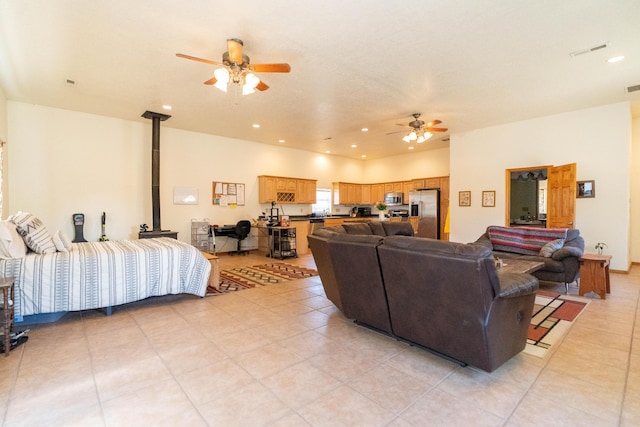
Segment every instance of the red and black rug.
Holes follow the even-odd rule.
[[[317,276],[318,272],[316,270],[282,262],[274,262],[248,267],[238,267],[227,270],[222,270],[220,276],[220,290],[209,286],[207,290],[206,296],[219,295],[259,286],[263,286],[276,284],[295,279],[299,279]]]

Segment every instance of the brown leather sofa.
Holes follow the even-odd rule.
[[[308,237],[313,255],[327,296],[348,318],[458,361],[491,372],[524,348],[539,280],[528,274],[498,273],[490,249],[476,244],[465,244],[399,235],[384,236],[371,234],[360,235],[347,232],[344,226],[318,230]]]

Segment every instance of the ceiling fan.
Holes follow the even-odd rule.
[[[251,64],[249,57],[242,52],[243,46],[242,40],[235,38],[227,39],[228,51],[222,55],[222,63],[217,62],[210,60],[179,53],[176,54],[178,57],[214,65],[221,65],[222,67],[215,70],[213,77],[203,83],[207,85],[213,85],[226,93],[229,84],[234,84],[242,87],[242,91],[243,95],[253,93],[256,89],[260,91],[266,90],[270,87],[260,80],[254,73],[257,72],[273,72],[288,73],[291,69],[290,65],[286,63],[264,64]]]
[[[415,118],[408,125],[402,124],[396,124],[400,126],[412,128],[407,135],[402,139],[408,143],[415,141],[421,143],[431,138],[434,132],[445,132],[449,129],[445,128],[433,127],[443,122],[436,120],[426,123],[422,120],[420,120],[421,113],[415,113],[411,115]],[[392,132],[388,134],[398,133],[396,132]]]

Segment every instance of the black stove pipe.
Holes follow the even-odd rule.
[[[149,111],[145,111],[142,117],[152,120],[152,199],[153,221],[153,232],[161,232],[160,201],[160,122],[168,119],[172,116]]]

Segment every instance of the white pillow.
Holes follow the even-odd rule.
[[[56,252],[56,248],[54,244],[51,236],[41,220],[29,213],[23,212],[19,212],[8,219],[15,224],[18,232],[22,237],[29,248],[39,254]]]
[[[71,248],[72,243],[70,239],[62,232],[58,230],[52,237],[52,239],[56,248],[58,252],[68,252]]]
[[[20,258],[25,256],[27,252],[27,248],[22,238],[17,232],[15,224],[9,221],[0,221],[0,258],[8,259],[15,258]]]

